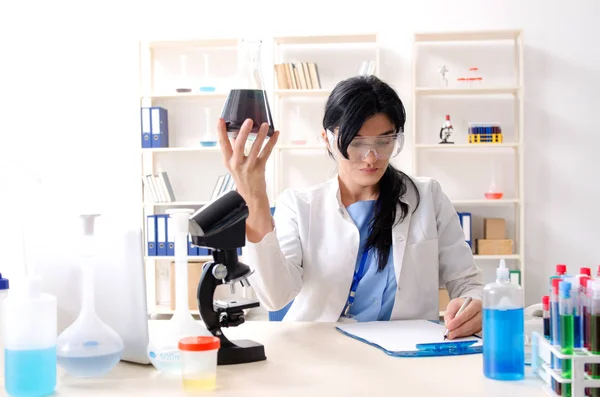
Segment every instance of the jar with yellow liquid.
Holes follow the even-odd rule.
[[[210,391],[216,389],[217,361],[220,344],[219,338],[212,336],[196,336],[182,338],[179,342],[180,357],[181,363],[183,388],[187,392]]]

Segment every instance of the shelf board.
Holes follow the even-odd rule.
[[[226,98],[229,92],[200,92],[196,92],[182,93],[173,92],[159,93],[151,93],[141,96],[141,99],[177,99],[181,98],[185,99],[212,98]]]
[[[473,255],[473,257],[477,260],[498,260],[502,259],[511,260],[518,260],[520,259],[520,255],[516,254],[512,254],[510,255]]]
[[[200,206],[205,205],[209,203],[209,201],[175,201],[173,202],[169,202],[147,203],[142,203],[143,206],[159,207],[172,206]]]
[[[420,95],[494,95],[515,94],[519,91],[519,87],[516,86],[512,87],[470,87],[448,88],[437,88],[419,87],[415,89],[416,93]]]
[[[444,150],[461,149],[477,149],[512,148],[516,148],[520,145],[517,143],[480,143],[476,144],[416,144],[414,148],[425,149],[440,149]]]
[[[219,152],[221,151],[219,146],[211,147],[194,146],[192,147],[178,147],[156,148],[145,148],[141,149],[142,153],[158,153],[181,152]]]
[[[312,36],[294,36],[278,37],[274,38],[274,43],[277,44],[340,44],[363,43],[377,43],[377,34],[358,34],[356,35],[334,35]]]
[[[327,95],[332,91],[328,89],[276,89],[273,94],[283,97],[295,96],[312,97],[318,97]]]
[[[325,144],[306,144],[302,145],[298,144],[299,145],[289,144],[285,144],[283,145],[276,145],[275,148],[279,150],[321,150],[326,149],[326,148]]]
[[[420,33],[415,34],[415,42],[438,42],[461,41],[488,41],[511,40],[517,39],[522,33],[520,30],[496,30],[494,31],[487,31],[459,32],[461,31],[453,32],[442,32]]]
[[[149,41],[147,44],[149,48],[171,48],[184,47],[191,48],[198,47],[196,48],[212,47],[210,48],[221,47],[226,48],[238,46],[238,39],[232,38],[228,39],[200,39],[202,40],[194,39],[168,40],[161,40]]]
[[[192,262],[197,261],[199,262],[211,260],[213,259],[212,256],[205,255],[203,256],[187,256],[186,259],[187,260]],[[146,261],[147,260],[154,260],[171,261],[175,261],[175,256],[145,256]]]
[[[497,206],[514,204],[519,203],[519,199],[501,199],[497,200],[479,199],[466,199],[462,200],[452,200],[453,205],[480,205]]]

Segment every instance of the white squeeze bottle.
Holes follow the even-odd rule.
[[[524,340],[524,325],[523,292],[521,286],[510,282],[509,271],[503,258],[498,266],[496,281],[485,286],[483,293],[483,351],[484,375],[488,378],[498,380],[520,380],[524,378],[525,363]]]
[[[5,359],[5,389],[10,396],[17,397],[43,397],[52,394],[56,387],[57,300],[54,296],[41,292],[41,283],[39,279],[30,276],[23,284],[11,289],[8,297],[2,302],[4,319],[3,324]]]

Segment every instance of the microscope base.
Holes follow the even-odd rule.
[[[231,346],[221,347],[218,352],[218,358],[217,365],[226,365],[239,364],[259,361],[266,360],[264,346],[256,342],[249,340],[234,340],[230,341],[235,345]]]

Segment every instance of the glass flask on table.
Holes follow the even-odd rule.
[[[246,119],[252,119],[253,125],[249,139],[253,139],[263,122],[270,126],[267,134],[269,138],[275,131],[261,70],[261,50],[262,42],[258,40],[242,40],[238,61],[238,68],[232,88],[229,93],[222,111],[222,117],[225,121],[229,138],[236,138],[242,125]]]
[[[100,377],[111,371],[121,360],[124,348],[124,343],[120,335],[100,319],[95,310],[94,295],[94,266],[96,266],[97,251],[96,238],[94,234],[95,220],[98,214],[83,214],[81,218],[83,229],[83,234],[80,246],[82,253],[81,257],[82,285],[82,302],[79,316],[71,325],[60,334],[57,340],[57,364],[64,369],[71,376],[84,378],[95,377]]]

